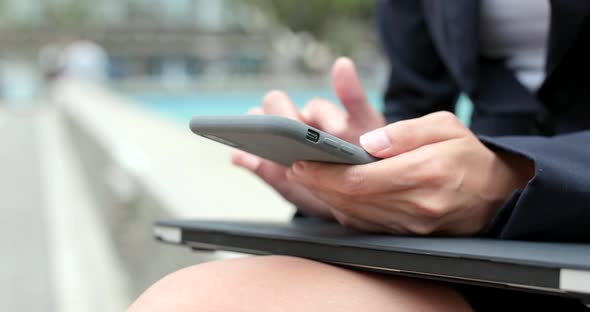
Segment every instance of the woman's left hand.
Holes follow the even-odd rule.
[[[288,173],[288,177],[304,184],[319,198],[332,207],[332,214],[341,224],[362,230],[376,230],[399,234],[415,234],[422,235],[435,234],[470,235],[479,232],[488,224],[498,208],[516,189],[524,187],[534,174],[534,166],[532,161],[517,155],[491,150],[481,143],[471,131],[463,126],[453,114],[446,112],[438,112],[420,118],[398,122],[370,132],[360,138],[361,145],[371,154],[384,159],[373,163],[355,166],[308,162],[297,162]]]

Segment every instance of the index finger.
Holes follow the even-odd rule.
[[[402,191],[415,187],[420,183],[423,170],[420,170],[429,154],[419,149],[414,151],[402,154],[394,157],[363,165],[346,165],[304,161],[295,163],[292,168],[294,175],[300,179],[306,184],[316,189],[321,189],[344,194],[367,194]]]
[[[271,115],[275,115],[284,117],[300,121],[302,120],[302,116],[300,115],[299,111],[287,94],[281,91],[274,90],[270,92],[264,97],[263,102],[263,109],[265,114]]]
[[[364,149],[374,156],[381,158],[386,158],[395,156],[427,145],[470,135],[470,131],[462,125],[458,119],[451,113],[447,112],[436,112],[419,118],[400,121],[372,131],[365,134],[360,137],[360,142]]]
[[[349,58],[342,57],[335,62],[333,67],[332,74],[333,87],[336,95],[347,112],[349,120],[352,124],[361,125],[366,125],[376,118],[377,113],[370,105],[354,64]]]

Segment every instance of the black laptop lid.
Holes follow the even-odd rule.
[[[184,220],[157,221],[154,236],[166,242],[186,245],[198,249],[238,251],[255,254],[275,254],[296,256],[368,270],[464,283],[483,284],[585,298],[590,295],[590,245],[576,244],[506,241],[479,238],[407,237],[365,234],[341,227],[337,224],[311,221],[302,221],[283,224]]]

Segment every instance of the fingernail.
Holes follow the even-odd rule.
[[[239,165],[249,170],[253,171],[257,170],[261,163],[261,159],[259,157],[249,154],[245,154],[240,157],[239,162],[238,160]]]
[[[372,153],[375,152],[379,152],[387,149],[391,147],[391,142],[385,131],[382,129],[378,129],[372,131],[365,134],[360,137],[360,142],[363,148],[367,151]]]

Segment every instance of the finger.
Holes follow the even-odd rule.
[[[263,109],[265,114],[282,116],[288,118],[296,120],[302,120],[301,116],[298,110],[286,93],[277,90],[269,92],[264,98],[263,101]]]
[[[342,122],[346,120],[346,113],[329,101],[322,99],[313,99],[306,104],[301,113],[304,122],[310,126],[315,127],[331,134],[337,135],[337,134],[342,132],[345,124]]]
[[[421,202],[423,198],[428,198],[436,191],[430,190],[416,189],[394,193],[389,193],[384,196],[356,196],[352,198],[342,194],[310,189],[314,194],[323,201],[333,207],[332,211],[336,210],[349,217],[370,223],[375,224],[387,229],[392,233],[422,235],[429,235],[438,231],[442,225],[446,224],[453,215],[451,214],[439,216],[436,210],[440,205],[437,203],[431,206],[423,206]]]
[[[234,165],[241,167],[253,172],[257,170],[260,165],[262,161],[262,158],[252,154],[234,148],[231,152],[231,160]]]
[[[263,159],[253,154],[237,149],[232,149],[231,154],[231,160],[234,165],[247,169],[253,172],[257,170],[263,160]],[[246,113],[249,115],[264,115],[264,110],[259,107],[253,107]]]
[[[287,168],[249,153],[237,150],[232,152],[232,162],[236,165],[244,168],[254,173],[267,183],[278,189],[283,185],[286,178],[285,176]]]
[[[333,66],[332,73],[333,87],[336,95],[348,113],[350,123],[356,126],[360,126],[373,124],[375,119],[378,114],[370,105],[365,94],[364,89],[358,76],[356,68],[353,62],[349,58],[342,57],[337,59]]]
[[[271,186],[286,200],[291,203],[306,215],[327,219],[332,219],[332,216],[329,205],[320,200],[301,184],[290,183],[290,182],[286,176],[287,168],[263,159],[261,164],[254,172],[258,177]]]
[[[439,172],[430,172],[432,168],[440,165],[432,163],[439,160],[435,156],[435,149],[425,147],[390,158],[363,165],[345,165],[303,161],[294,163],[292,167],[293,174],[309,187],[351,195],[367,195],[388,192],[397,192],[407,190],[424,184],[433,182],[430,175],[435,175]]]
[[[370,218],[383,226],[402,229],[402,233],[420,235],[430,235],[436,231],[447,222],[447,215],[441,214],[437,209],[442,206],[440,202],[433,205],[425,205],[424,203],[428,204],[428,200],[424,201],[426,198],[435,200],[432,195],[436,194],[436,190],[430,189],[417,188],[388,194],[372,201],[368,200],[369,205],[367,209],[358,209],[350,212],[351,214],[361,219]]]
[[[387,232],[401,234],[409,234],[413,232],[406,227],[407,223],[411,225],[418,222],[416,218],[409,215],[404,212],[395,201],[388,201],[388,205],[387,209],[380,207],[383,203],[373,204],[366,200],[353,200],[340,194],[311,190],[315,195],[322,200],[327,203],[332,207],[332,212],[337,211],[346,216],[352,218],[379,226]]]
[[[372,131],[365,134],[360,137],[360,143],[364,149],[374,156],[381,158],[386,158],[395,156],[418,148],[426,145],[448,140],[465,136],[470,133],[451,112],[436,112],[420,118],[400,121]]]
[[[364,221],[378,224],[396,233],[407,234],[427,235],[435,232],[447,221],[452,203],[442,200],[440,196],[436,196],[438,188],[433,189],[426,187],[408,187],[407,182],[400,183],[391,180],[390,171],[382,163],[391,162],[402,156],[413,160],[415,152],[411,152],[397,157],[378,162],[380,166],[365,165],[359,166],[334,165],[310,162],[299,162],[294,165],[292,171],[297,180],[307,187],[314,195],[332,207],[348,216]],[[407,167],[412,174],[417,171],[410,166],[401,165],[400,168]],[[400,181],[408,181],[405,177],[401,175]],[[425,178],[413,178],[417,181]]]
[[[260,107],[254,107],[250,109],[249,110],[247,113],[249,115],[262,115],[264,114],[264,110]]]
[[[282,196],[288,201],[292,203],[306,214],[309,215],[328,219],[332,216],[329,211],[330,207],[318,199],[300,184],[289,183],[286,177],[287,168],[249,153],[239,150],[234,150],[232,153],[232,162],[236,165],[244,168],[252,172],[261,179],[272,187]]]

